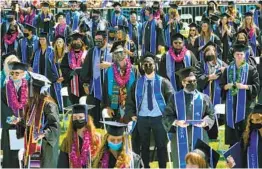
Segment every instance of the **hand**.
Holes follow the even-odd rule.
[[[89,95],[90,93],[89,92],[89,88],[86,86],[83,87],[86,94]]]
[[[175,123],[175,125],[180,127],[185,128],[189,126],[189,124],[187,124],[185,120],[176,120]]]
[[[61,77],[59,79],[58,77],[57,83],[60,83],[64,81],[64,79],[65,78]]]
[[[30,68],[29,66],[28,71],[33,72],[33,68],[31,66]]]
[[[220,69],[222,73],[223,73],[226,67],[221,67]]]
[[[208,80],[213,81],[211,80],[216,80],[219,76],[215,74],[211,74],[208,76]]]
[[[15,125],[17,125],[21,120],[21,118],[17,117],[19,118],[17,118],[10,123],[10,124]]]
[[[208,125],[204,120],[202,123],[198,124],[194,124],[194,126],[201,128],[207,127]]]
[[[104,69],[109,68],[112,64],[112,63],[104,61],[103,62],[99,64],[100,69]]]
[[[114,117],[112,116],[116,114],[114,112],[111,108],[107,107],[107,111],[109,116],[112,117]]]
[[[226,90],[228,90],[232,88],[233,87],[233,83],[229,83],[225,85],[224,88]]]
[[[174,19],[170,19],[168,22],[168,24],[170,24],[174,23]]]
[[[162,45],[158,45],[158,51],[161,52],[161,49],[164,47]]]
[[[227,159],[226,158],[228,168],[233,168],[236,164],[232,156],[228,156]]]
[[[39,134],[36,140],[33,136],[33,138],[32,142],[34,143],[38,143],[37,142],[45,137],[45,134],[43,134],[45,133]]]
[[[133,116],[131,117],[132,121],[137,121],[137,116]]]
[[[50,21],[50,18],[46,18],[45,17],[44,22],[46,22]]]
[[[236,87],[239,89],[243,89],[247,90],[248,88],[248,86],[241,83],[236,83]]]

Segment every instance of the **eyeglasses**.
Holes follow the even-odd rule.
[[[198,81],[196,80],[188,80],[184,82],[191,83],[196,83]]]
[[[151,63],[144,63],[143,66],[148,67],[152,67],[154,65]]]
[[[233,8],[233,6],[228,6],[228,8]]]
[[[182,44],[184,42],[179,42],[175,41],[172,43],[177,44]]]
[[[24,72],[10,72],[10,75],[13,76],[15,75],[18,76],[22,73]]]

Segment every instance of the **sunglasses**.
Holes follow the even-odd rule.
[[[12,76],[16,75],[17,76],[18,76],[23,72],[10,72],[11,77]]]
[[[195,32],[197,30],[193,29],[188,30],[190,31],[194,31]]]
[[[152,67],[154,65],[151,63],[144,63],[143,66],[148,67]]]
[[[198,81],[196,80],[188,80],[184,82],[191,83],[196,83]]]
[[[175,42],[172,43],[176,44],[182,44],[184,42],[180,42],[175,41]]]

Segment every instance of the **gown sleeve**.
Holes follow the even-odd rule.
[[[70,168],[69,165],[69,157],[68,153],[62,151],[61,150],[59,154],[57,168]]]
[[[199,62],[196,66],[196,72],[195,72],[196,74],[198,87],[200,90],[201,91],[205,89],[208,84],[208,75],[205,74],[204,69],[203,63]]]
[[[167,133],[168,132],[169,132],[171,128],[173,123],[177,118],[176,112],[175,110],[176,106],[175,108],[174,94],[173,94],[169,97],[169,101],[167,103],[165,110],[163,114],[162,122],[164,127]]]

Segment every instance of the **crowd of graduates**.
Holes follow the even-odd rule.
[[[183,3],[177,1],[163,2],[159,0],[149,2],[142,0],[138,1],[127,1],[129,6],[139,6],[140,10],[131,10],[128,18],[123,15],[122,7],[127,2],[91,1],[68,1],[68,11],[51,10],[51,6],[62,6],[64,2],[42,2],[35,1],[23,3],[16,1],[11,2],[11,10],[1,10],[1,86],[1,126],[2,130],[1,145],[3,152],[2,168],[33,167],[38,168],[150,168],[150,143],[154,140],[159,168],[167,168],[168,152],[167,143],[171,142],[171,159],[174,168],[216,168],[220,154],[209,146],[209,141],[218,138],[218,127],[225,124],[225,144],[229,145],[229,150],[223,154],[229,168],[262,168],[262,162],[262,118],[262,35],[260,31],[262,27],[262,1],[253,2],[256,8],[242,14],[238,12],[234,1],[228,1],[225,13],[220,13],[217,1],[206,1],[207,8],[203,15],[200,23],[187,23],[180,18],[179,6]],[[60,122],[65,122],[64,112],[70,113],[65,139],[59,144],[61,129]],[[107,7],[111,4],[113,9],[106,19],[102,14],[104,10],[93,7]],[[63,87],[67,89],[70,104],[66,106],[62,91]],[[23,148],[13,148],[14,141],[23,140]],[[104,128],[107,134],[101,135],[96,129]],[[162,5],[167,6],[167,13],[163,11]],[[84,103],[80,102],[84,98]]]

